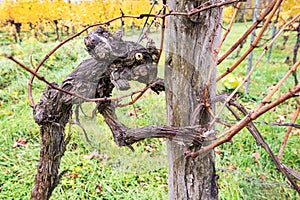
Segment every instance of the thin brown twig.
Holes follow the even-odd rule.
[[[231,30],[232,26],[234,22],[239,9],[242,3],[240,1],[234,8],[234,12],[231,18],[230,23],[229,23],[225,33],[223,35],[221,39],[221,41],[217,49],[218,54],[219,53],[220,49],[222,46],[224,42]]]
[[[200,9],[200,8],[205,6],[206,5],[210,3],[210,1],[209,0],[201,4],[196,8],[199,9]]]
[[[158,82],[154,82],[154,83],[145,87],[141,90],[140,91],[137,96],[138,97],[136,97],[133,99],[132,100],[133,94],[131,97],[131,101],[127,103],[123,104],[117,104],[116,107],[125,107],[131,105],[132,105],[138,100],[142,97],[145,92],[157,83]]]
[[[291,126],[289,126],[287,130],[284,138],[280,147],[280,149],[278,153],[278,156],[277,156],[280,161],[282,159],[282,155],[288,139],[292,130],[293,127]],[[291,122],[291,123],[295,123],[300,113],[300,104],[298,104],[297,108],[293,115]]]
[[[191,115],[190,124],[191,125],[196,125],[197,123],[198,117],[200,113],[200,112],[204,111],[204,101],[201,97],[201,99],[198,99],[198,104],[194,110]],[[213,97],[210,98],[210,103],[214,104],[218,102],[224,101],[226,99],[227,95],[225,94],[220,94],[222,95],[217,95]],[[219,119],[218,117],[217,121]],[[208,108],[210,108],[209,106]],[[212,115],[213,117],[213,114]]]
[[[161,33],[160,48],[160,50],[158,56],[158,62],[156,63],[159,63],[163,50],[164,41],[165,25],[165,18],[162,18],[162,22]],[[163,16],[166,12],[166,0],[163,0],[163,5],[164,7],[162,12]]]
[[[238,41],[233,44],[231,48],[226,51],[218,60],[218,64],[219,64],[233,52],[241,43],[243,41],[247,38],[249,34],[251,34],[254,29],[256,28],[259,23],[263,21],[267,15],[271,12],[274,6],[277,1],[278,0],[273,0],[269,5],[257,19],[256,22],[254,22],[240,38]]]
[[[300,15],[300,12],[298,15],[291,20],[286,23],[285,23],[272,40],[265,48],[264,50],[256,61],[253,67],[252,68],[239,84],[232,93],[228,96],[226,100],[221,106],[219,110],[214,119],[210,122],[210,126],[208,127],[212,127],[215,121],[215,119],[219,117],[226,105],[233,97],[237,92],[244,84],[249,78],[250,76],[254,71],[258,65],[258,64],[263,57],[267,51],[280,35],[283,31],[283,30],[297,19]],[[257,106],[256,110],[257,110],[265,104],[274,94],[282,84],[290,75],[293,71],[295,71],[300,63],[300,59],[296,64],[291,67],[290,69],[282,79],[274,88],[270,94]]]
[[[166,16],[171,15],[180,15],[190,17],[193,15],[198,13],[201,12],[214,8],[219,7],[226,5],[232,4],[238,2],[245,2],[245,0],[231,0],[229,1],[222,2],[214,4],[213,4],[209,6],[207,6],[203,8],[196,9],[189,12],[172,12],[170,11],[169,13],[165,14]]]
[[[247,0],[231,0],[229,1],[228,1],[217,3],[201,8],[197,9],[198,8],[191,10],[193,11],[185,12],[179,12],[170,10],[168,13],[164,14],[141,14],[140,13],[139,18],[147,17],[164,18],[172,15],[175,16],[182,16],[191,17],[191,16],[201,12],[209,10],[213,8],[219,7],[231,4],[238,2],[244,2]]]
[[[223,119],[218,118],[216,121],[216,122],[225,126],[229,128],[233,125],[227,122],[222,120]]]
[[[300,181],[300,174],[291,168],[283,164],[282,165],[284,166],[288,173],[289,173],[293,176]]]
[[[226,32],[223,36],[220,43],[215,51],[214,49],[213,51],[213,46],[212,48],[213,42],[211,44],[211,49],[214,53],[213,59],[211,63],[210,69],[207,82],[206,83],[205,91],[203,97],[204,95],[204,106],[205,106],[212,117],[215,118],[215,117],[211,109],[208,101],[209,97],[208,96],[212,73],[216,65],[217,57],[219,53],[220,49],[230,30],[233,23],[238,10],[241,4],[241,2],[240,1],[234,11],[234,13],[232,17],[229,25]],[[222,20],[220,17],[220,23],[216,26],[219,26],[221,24],[221,20]],[[218,27],[214,30],[218,31]],[[211,127],[210,125],[209,130]],[[213,39],[214,40],[215,36]]]
[[[235,19],[237,12],[241,4],[241,2],[239,2],[235,8],[234,12],[227,29],[226,30],[225,34],[222,36],[221,41],[217,48],[214,52],[214,55],[211,67],[210,68],[208,79],[206,84],[206,88],[204,94],[204,104],[206,108],[209,108],[209,113],[212,113],[210,107],[208,103],[208,92],[211,79],[212,72],[216,64],[215,63],[221,47],[226,38],[230,31],[233,23]],[[213,115],[211,114],[211,116],[215,116]],[[212,47],[211,48],[212,50]]]
[[[251,120],[246,127],[255,139],[258,144],[264,148],[274,162],[278,170],[284,174],[293,186],[296,191],[300,194],[300,189],[296,182],[292,179],[291,175],[298,179],[299,177],[297,172],[296,172],[292,169],[287,167],[281,163],[279,159],[275,155],[269,146],[266,142],[257,128],[253,123]],[[232,113],[236,118],[237,120],[241,119],[239,115],[232,109],[230,105],[232,105],[235,107],[242,113],[246,116],[249,114],[245,107],[238,103],[239,102],[231,101],[228,106],[227,106]]]
[[[227,75],[228,74],[232,72],[235,68],[237,68],[242,61],[253,51],[253,49],[257,47],[257,45],[263,34],[269,25],[269,23],[271,20],[273,16],[276,12],[278,8],[283,0],[278,0],[271,11],[271,12],[268,16],[263,26],[253,42],[250,45],[250,46],[242,56],[229,68],[222,74],[217,78],[217,82]]]
[[[229,141],[242,129],[250,122],[256,119],[263,114],[285,101],[293,97],[297,96],[299,95],[296,94],[300,92],[300,85],[297,85],[282,96],[271,103],[267,105],[260,110],[255,112],[251,112],[236,124],[232,126],[232,127],[220,134],[223,137],[218,136],[218,140],[215,142],[207,146],[203,147],[199,150],[195,152],[190,153],[188,156],[195,157],[216,147],[224,143]]]
[[[256,110],[258,110],[266,104],[273,95],[277,92],[279,88],[287,79],[299,66],[300,64],[300,58],[289,70],[279,82],[273,87],[271,91],[261,102],[255,109]]]
[[[274,154],[259,132],[257,128],[254,125],[252,121],[269,110],[271,107],[269,106],[264,108],[266,109],[257,113],[252,113],[243,112],[243,110],[239,109],[242,113],[244,113],[246,117],[244,119],[240,120],[240,119],[235,112],[231,109],[230,109],[240,122],[247,118],[250,120],[242,127],[240,127],[240,130],[244,127],[246,126],[256,140],[258,144],[260,144],[267,152],[270,156],[274,162],[278,170],[282,172],[287,178],[293,186],[296,191],[300,194],[300,189],[296,182],[292,179],[290,175],[291,175],[300,180],[300,175],[292,169],[286,166],[280,162],[280,161]],[[192,153],[186,156],[190,156],[194,157],[199,155],[199,154],[209,150],[227,141],[231,140],[231,138],[240,131],[234,128],[235,125],[228,130],[233,129],[235,132],[232,133],[226,137],[219,140],[213,144],[208,146],[212,147],[209,148],[205,147],[194,153]],[[295,87],[279,99],[275,101],[274,101],[272,106],[276,106],[292,96],[296,95],[296,93],[300,91],[300,87],[298,84],[298,88]]]

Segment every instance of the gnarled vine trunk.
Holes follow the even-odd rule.
[[[104,116],[106,122],[110,127],[115,140],[118,146],[126,146],[133,150],[131,144],[146,138],[167,138],[179,142],[183,141],[190,144],[199,144],[207,139],[201,136],[206,129],[200,126],[175,127],[159,126],[148,126],[136,129],[129,129],[117,120],[114,110],[115,103],[108,99],[111,95],[113,88],[116,87],[125,91],[130,87],[128,81],[135,80],[149,85],[145,88],[149,88],[158,93],[164,90],[164,84],[163,80],[156,77],[157,71],[157,56],[158,52],[155,47],[151,46],[146,48],[136,43],[123,41],[117,34],[113,35],[103,28],[99,26],[95,31],[90,33],[85,39],[85,44],[88,51],[93,57],[85,60],[71,73],[66,77],[62,83],[61,87],[64,91],[58,91],[58,84],[53,83],[45,89],[38,104],[34,108],[34,118],[36,123],[40,126],[42,139],[41,144],[40,159],[34,185],[31,192],[31,199],[35,199],[44,200],[49,199],[53,191],[57,185],[63,173],[59,173],[60,162],[71,136],[65,137],[65,127],[72,113],[72,107],[79,105],[94,98],[102,98],[102,101],[97,102],[98,111]],[[80,120],[76,117],[78,124]]]
[[[37,123],[40,123],[41,146],[40,153],[40,158],[37,169],[37,173],[35,179],[35,183],[32,189],[31,194],[31,200],[44,200],[49,199],[54,189],[59,183],[60,178],[59,173],[60,162],[63,155],[65,151],[66,146],[68,142],[68,139],[65,139],[65,133],[64,129],[72,113],[72,105],[62,105],[58,103],[59,101],[58,97],[60,92],[49,87],[47,87],[44,92],[41,100],[36,106],[34,110],[35,119]]]
[[[167,51],[165,75],[166,98],[167,104],[167,125],[174,126],[190,126],[191,116],[198,103],[197,99],[203,99],[203,94],[210,70],[213,60],[213,49],[215,49],[220,37],[220,24],[222,12],[222,8],[216,8],[190,17],[176,16],[170,16],[167,29]],[[190,150],[194,151],[200,148],[200,146],[194,145],[185,147],[169,140],[168,145],[169,177],[168,175],[169,195],[169,199],[173,200],[180,199],[186,200],[191,199],[199,200],[208,199],[210,200],[218,198],[218,193],[215,170],[214,152],[212,151],[205,155],[194,158],[185,158],[184,152]],[[176,0],[172,0],[168,2],[169,9],[183,12],[190,11],[206,1]],[[212,118],[206,111],[199,114],[197,123],[202,124],[208,124]],[[210,97],[215,96],[215,70],[212,70],[211,83],[209,87],[209,93]],[[210,3],[217,3],[214,0]]]

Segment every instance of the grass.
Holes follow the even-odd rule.
[[[77,127],[71,127],[72,139],[62,160],[61,170],[68,170],[53,194],[52,199],[167,199],[167,158],[165,141],[160,139],[145,140],[134,145],[136,151],[132,152],[127,148],[120,148],[115,145],[109,129],[105,124],[102,117],[98,115],[94,120],[81,115],[83,124],[87,131],[94,147],[88,145],[81,130]],[[27,85],[30,75],[20,69],[16,65],[0,56],[0,169],[0,199],[29,199],[39,157],[39,127],[33,122],[32,113],[27,96]],[[243,130],[233,139],[233,143],[227,143],[220,146],[216,158],[217,173],[219,177],[220,199],[297,199],[297,193],[290,188],[285,177],[276,170],[273,163],[263,149],[258,146],[253,138],[247,131]],[[281,44],[280,40],[273,48],[271,64],[264,58],[256,71],[251,78],[249,95],[240,94],[239,99],[251,110],[267,92],[269,87],[282,77],[290,66],[284,63],[286,56],[290,56],[295,39],[293,34],[288,42],[286,49],[282,50],[276,46]],[[117,112],[119,119],[129,127],[138,127],[150,124],[165,124],[165,105],[164,94],[157,95],[152,92],[148,92],[134,105],[141,108],[138,112],[138,118],[129,116],[128,111],[134,107],[121,108]],[[83,46],[82,38],[78,38],[62,48],[50,58],[40,72],[49,80],[59,82],[87,56]],[[280,144],[287,128],[261,124],[259,120],[270,122],[276,121],[279,116],[286,116],[286,123],[291,119],[290,113],[295,110],[293,99],[285,105],[279,106],[276,110],[264,115],[256,122],[259,129],[274,152],[278,152]],[[30,66],[30,58],[35,65],[56,43],[41,43],[33,39],[23,41],[23,45],[1,46],[0,52],[12,53],[21,61]],[[296,131],[292,134],[284,153],[283,162],[297,171],[300,171],[300,138]],[[243,24],[236,24],[224,45],[223,52],[228,48],[245,29]],[[34,82],[34,98],[37,103],[45,84],[39,81]],[[220,74],[237,59],[232,56],[217,67]],[[13,148],[14,142],[21,137],[26,138],[28,147],[21,147]],[[234,76],[244,76],[246,72],[246,62],[233,73]],[[92,103],[84,104],[84,109],[89,116],[94,107]],[[294,82],[290,78],[287,83],[283,85],[281,91],[286,91]],[[86,158],[96,149],[99,153],[92,159]],[[219,83],[218,88],[219,93],[224,92],[224,86]],[[256,49],[254,59],[257,58],[262,49]],[[234,120],[225,113],[222,117],[228,120]],[[132,83],[132,88],[137,88],[142,86],[136,83]],[[163,75],[163,67],[160,65],[159,74]],[[254,153],[260,156],[255,163]]]

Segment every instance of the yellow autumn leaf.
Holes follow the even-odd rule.
[[[237,88],[237,87],[240,83],[242,81],[241,78],[237,78],[239,77],[232,75],[234,74],[229,74],[222,79],[222,83],[225,88],[230,90],[233,89]]]

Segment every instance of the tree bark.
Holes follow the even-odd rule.
[[[65,151],[69,138],[65,139],[65,135],[64,131],[66,123],[68,122],[69,118],[72,113],[72,105],[59,104],[59,92],[55,90],[50,87],[47,87],[44,92],[42,96],[41,100],[36,106],[34,110],[34,117],[36,122],[40,124],[41,143],[40,158],[35,179],[35,183],[32,189],[31,194],[31,200],[45,200],[49,199],[53,191],[58,184],[60,179],[59,171],[60,163],[62,157]]]
[[[48,86],[47,86],[42,95],[39,103],[35,106],[33,111],[35,122],[40,125],[41,144],[40,157],[35,178],[35,182],[31,192],[31,200],[46,200],[50,198],[55,188],[59,183],[62,174],[64,173],[59,174],[60,162],[71,136],[65,136],[65,127],[72,114],[72,105],[83,103],[82,99],[66,94],[60,92]],[[98,82],[105,77],[105,71],[107,68],[107,62],[99,63],[95,60],[91,58],[83,61],[70,75],[66,77],[62,84],[62,88],[79,94],[88,98],[92,98],[95,97]],[[55,82],[51,84],[58,86]]]
[[[167,52],[165,74],[166,100],[167,106],[167,125],[172,126],[184,126],[195,125],[190,123],[192,117],[191,114],[195,109],[198,103],[197,99],[203,99],[203,95],[211,65],[215,68],[215,64],[212,65],[213,59],[213,52],[220,39],[221,29],[220,25],[222,12],[222,8],[216,8],[190,17],[172,16],[169,19],[167,33]],[[205,155],[194,158],[185,158],[184,151],[194,151],[199,149],[200,145],[186,146],[170,141],[168,143],[168,151],[169,173],[168,179],[169,191],[169,199],[175,200],[176,199],[197,199],[208,199],[210,200],[218,198],[218,191],[215,170],[214,152],[211,151]],[[201,5],[205,1],[177,0],[172,0],[168,2],[169,9],[184,12],[191,10]],[[210,115],[206,111],[199,114],[197,124],[207,125],[211,119]],[[215,96],[215,69],[213,69],[209,89],[209,97]],[[210,3],[217,3],[214,0]]]

